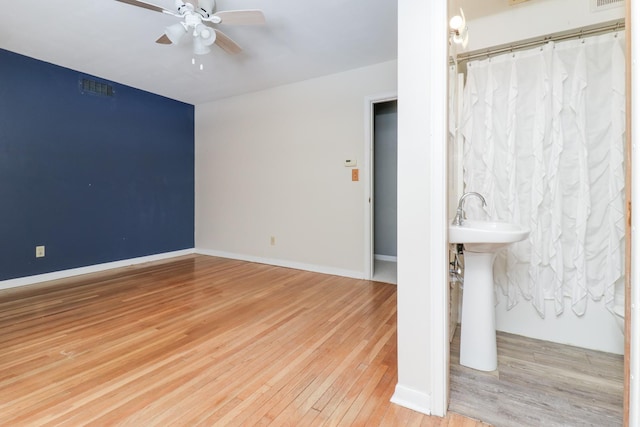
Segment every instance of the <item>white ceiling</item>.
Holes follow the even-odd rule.
[[[211,54],[195,57],[197,65],[193,65],[190,45],[165,46],[154,43],[165,27],[177,21],[176,17],[136,7],[113,0],[51,0],[26,3],[6,0],[0,0],[0,48],[192,104],[200,103],[387,61],[397,58],[397,2],[393,0],[334,0],[312,1],[296,0],[218,0],[216,10],[263,9],[267,22],[266,26],[218,26],[245,50],[238,55],[230,55],[213,45]],[[173,11],[173,0],[150,1]]]

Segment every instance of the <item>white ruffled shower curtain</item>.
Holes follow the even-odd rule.
[[[562,315],[567,301],[575,315],[584,315],[589,299],[597,301],[603,298],[607,308],[612,310],[617,299],[623,297],[624,247],[625,224],[624,204],[625,76],[624,31],[594,37],[547,44],[540,48],[512,53],[468,63],[460,131],[464,137],[464,173],[465,191],[476,191],[484,195],[488,205],[484,212],[475,200],[470,199],[464,204],[469,218],[489,218],[522,224],[531,230],[529,238],[500,252],[494,264],[494,279],[507,299],[507,309],[512,308],[522,297],[531,302],[541,317],[545,317],[545,300],[554,300],[555,315]]]

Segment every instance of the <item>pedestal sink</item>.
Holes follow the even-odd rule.
[[[463,244],[464,262],[464,283],[461,325],[460,364],[465,366],[484,371],[494,371],[497,367],[497,352],[495,328],[495,312],[493,270],[493,262],[498,251],[513,243],[526,239],[530,231],[519,225],[505,222],[466,220],[460,225],[449,225],[449,243]]]

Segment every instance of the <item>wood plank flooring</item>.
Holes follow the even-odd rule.
[[[482,426],[487,425],[455,414],[443,418],[431,417],[389,403],[397,380],[396,355],[396,286],[219,258],[194,255],[171,260],[0,292],[0,426],[62,425],[201,426],[281,425],[302,426],[322,425],[391,426]]]
[[[498,350],[498,370],[487,373],[464,367],[459,364],[459,347],[460,333],[458,329],[451,344],[450,393],[450,410],[473,417],[479,417],[497,427],[523,426],[590,426],[605,427],[623,426],[623,356],[552,343],[499,332],[497,336]]]

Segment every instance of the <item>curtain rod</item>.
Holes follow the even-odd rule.
[[[558,33],[546,36],[543,38],[531,39],[508,45],[502,45],[487,49],[478,50],[463,54],[457,55],[456,62],[461,62],[481,58],[486,58],[504,53],[508,53],[514,51],[541,46],[549,42],[554,42],[572,39],[578,39],[587,36],[595,35],[613,31],[625,30],[625,21],[623,19],[618,21],[609,22],[603,25],[587,27],[577,30],[571,30],[567,32]]]

